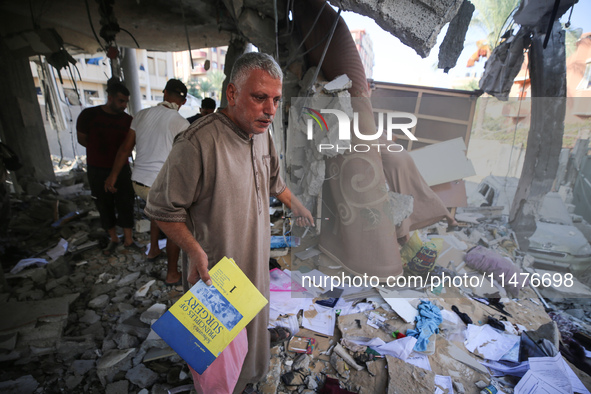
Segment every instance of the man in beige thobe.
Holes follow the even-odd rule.
[[[312,226],[314,222],[312,215],[291,193],[279,175],[279,161],[268,129],[280,102],[282,93],[282,73],[278,65],[270,56],[260,53],[249,53],[242,56],[235,63],[227,90],[228,106],[220,112],[201,118],[178,136],[168,158],[150,191],[145,213],[157,222],[159,227],[188,254],[190,261],[188,283],[195,283],[200,277],[207,284],[211,283],[208,270],[224,256],[232,257],[264,296],[269,297],[269,277],[268,264],[270,251],[269,196],[275,196],[289,208],[298,225]],[[270,356],[270,340],[267,328],[269,312],[267,305],[247,327],[248,351],[235,391],[240,393],[248,383],[256,383],[267,373]]]

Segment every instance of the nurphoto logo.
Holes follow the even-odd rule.
[[[403,150],[403,146],[395,143],[387,144],[383,143],[357,144],[350,144],[351,138],[351,122],[353,125],[353,132],[358,140],[367,141],[377,141],[385,131],[387,141],[393,141],[393,130],[401,130],[410,140],[415,141],[419,140],[410,131],[417,123],[417,118],[414,114],[405,112],[377,112],[378,127],[374,134],[364,134],[359,131],[359,113],[353,112],[353,123],[347,114],[343,111],[335,109],[320,109],[320,111],[307,107],[303,107],[303,114],[309,116],[307,120],[307,140],[313,140],[315,124],[321,132],[328,133],[329,130],[327,122],[323,114],[330,114],[337,117],[338,127],[338,140],[348,142],[343,145],[327,143],[320,143],[317,148],[319,152],[327,151],[331,150],[339,152],[368,152],[373,145],[379,151],[384,148],[390,152],[399,152]]]

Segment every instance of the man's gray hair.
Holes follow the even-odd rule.
[[[282,80],[283,74],[280,67],[274,59],[269,54],[258,52],[250,52],[242,55],[236,60],[232,69],[229,82],[233,84],[237,87],[242,84],[251,72],[258,69],[266,72],[273,78]]]

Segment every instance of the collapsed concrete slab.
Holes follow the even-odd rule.
[[[414,1],[410,0],[398,1],[388,1],[370,0],[354,1],[350,0],[338,1],[332,1],[333,5],[370,17],[375,20],[378,25],[398,38],[406,45],[410,46],[423,58],[427,57],[430,51],[436,42],[437,36],[445,24],[451,21],[458,11],[463,1],[458,0],[432,0]]]

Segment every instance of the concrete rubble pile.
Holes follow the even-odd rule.
[[[192,389],[192,381],[187,366],[160,338],[151,333],[150,324],[161,316],[182,293],[182,287],[165,286],[166,259],[147,264],[144,254],[119,247],[115,256],[105,256],[100,252],[108,240],[102,230],[82,172],[74,170],[57,177],[61,182],[50,184],[21,183],[27,193],[12,201],[12,219],[8,237],[2,239],[3,269],[13,271],[4,275],[5,283],[0,294],[0,309],[3,317],[0,324],[0,360],[2,367],[0,378],[0,393],[31,393],[74,392],[97,393],[165,393],[174,388]],[[32,258],[41,261],[18,269],[14,266],[18,261]],[[136,240],[143,244],[149,243],[149,233],[135,233]]]
[[[591,377],[583,372],[589,365],[585,355],[591,339],[591,291],[585,275],[573,279],[574,286],[522,286],[517,290],[500,286],[498,277],[474,287],[468,277],[488,279],[490,274],[472,268],[468,255],[478,246],[509,262],[516,272],[545,273],[534,266],[532,257],[519,251],[513,234],[497,207],[461,208],[456,217],[461,226],[450,231],[440,223],[414,233],[409,242],[438,245],[436,263],[423,286],[331,286],[330,280],[321,286],[307,286],[302,276],[343,278],[341,268],[316,249],[317,233],[294,228],[302,243],[296,248],[279,247],[272,250],[270,266],[293,280],[291,292],[271,291],[271,325],[288,327],[295,335],[292,339],[272,348],[269,373],[255,388],[262,393],[312,393],[338,389],[356,393],[477,393],[492,383],[503,393],[512,393],[526,372],[521,370],[516,377],[500,369],[520,365],[520,349],[530,350],[527,340],[566,361],[580,381],[571,384],[591,388]],[[83,177],[74,169],[60,177],[60,183],[44,185],[27,184],[26,189],[37,194],[24,194],[12,201],[13,217],[8,238],[2,240],[4,273],[6,282],[0,294],[1,321],[0,326],[0,391],[4,393],[50,393],[57,392],[113,393],[140,393],[195,392],[186,364],[149,328],[182,294],[182,288],[164,286],[166,262],[147,263],[143,254],[120,247],[114,256],[105,256],[99,251],[106,238],[100,227]],[[280,206],[271,208],[272,235],[282,236],[286,228]],[[18,261],[29,258],[37,260],[17,271]],[[147,245],[148,233],[135,233],[136,240]],[[494,337],[499,348],[480,340],[483,336]],[[451,285],[445,285],[433,278],[449,278]]]

